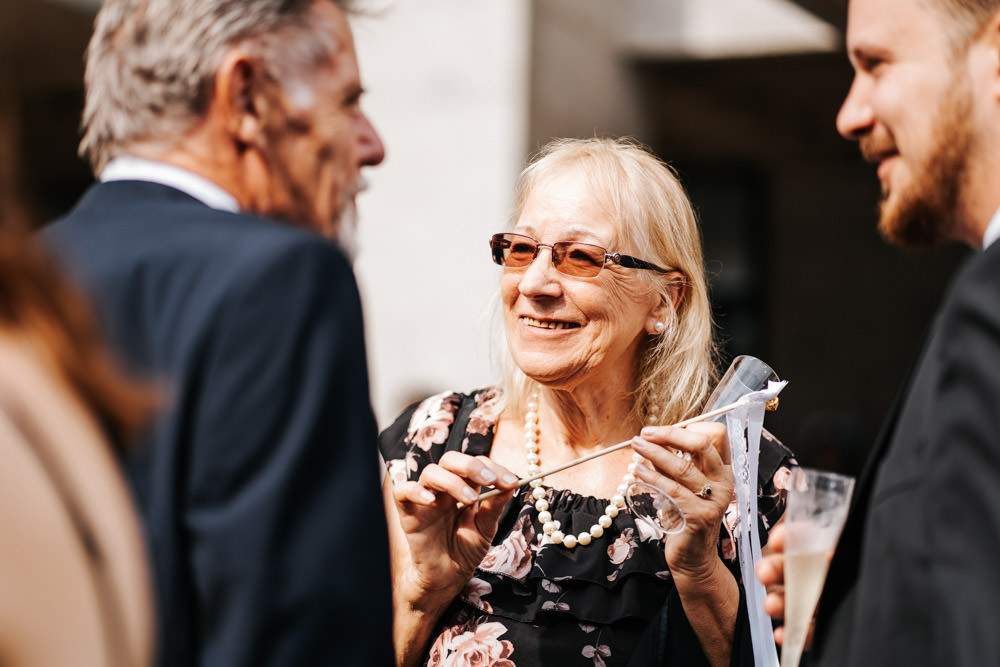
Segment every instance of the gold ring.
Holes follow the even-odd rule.
[[[697,496],[703,499],[708,499],[712,494],[712,490],[711,485],[705,484],[701,490],[695,494]]]

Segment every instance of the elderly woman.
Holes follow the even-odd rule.
[[[502,310],[510,363],[502,386],[431,397],[407,409],[379,439],[389,471],[386,487],[393,565],[397,662],[401,665],[623,665],[646,645],[642,634],[664,636],[663,664],[752,664],[732,539],[725,526],[734,524],[733,481],[724,429],[720,424],[697,424],[684,429],[666,426],[698,413],[716,380],[710,311],[697,225],[689,202],[670,169],[642,148],[624,140],[560,140],[547,146],[520,176],[514,230],[491,238],[493,260],[504,267],[501,283]],[[684,532],[659,539],[625,509],[625,489],[637,478],[669,491],[688,519]],[[790,455],[779,444],[763,443],[760,508],[765,527],[779,517],[784,505],[772,479]],[[516,481],[640,434],[629,449],[615,451],[516,489]],[[503,489],[504,493],[475,502],[483,485]]]

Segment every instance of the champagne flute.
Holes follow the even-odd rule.
[[[792,472],[791,484],[788,493],[784,518],[786,533],[784,557],[785,603],[784,638],[781,655],[781,667],[797,667],[803,651],[810,623],[822,590],[830,560],[846,519],[855,479],[844,475],[805,468],[795,468]]]
[[[686,527],[686,517],[674,498],[660,488],[637,480],[626,489],[625,498],[627,508],[636,517],[636,521],[659,538],[682,532]],[[770,381],[778,381],[778,376],[769,365],[757,358],[749,355],[740,355],[735,358],[706,403],[705,412],[736,402],[747,394],[767,388]],[[712,421],[725,419],[725,414],[707,420]]]

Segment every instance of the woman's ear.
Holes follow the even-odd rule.
[[[676,312],[680,307],[687,289],[687,283],[684,274],[678,271],[671,271],[663,277],[670,283],[668,288],[674,311]]]
[[[674,314],[679,308],[686,291],[686,282],[682,273],[674,271],[664,275],[663,279],[668,282],[668,291],[667,296],[661,296],[656,304],[651,310],[647,318],[644,329],[651,335],[658,335],[664,332],[668,322],[675,318]]]
[[[649,335],[660,335],[665,331],[670,314],[669,311],[672,307],[668,301],[661,297],[657,305],[652,309],[647,317],[644,328]]]

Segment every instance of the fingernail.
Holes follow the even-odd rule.
[[[654,446],[652,444],[640,438],[634,437],[632,440],[632,446],[637,449],[648,450]]]
[[[491,470],[485,469],[481,469],[478,475],[478,480],[483,484],[491,484],[497,479],[496,475]]]
[[[646,436],[654,434],[656,428],[649,426],[648,426],[641,428],[640,435]]]
[[[515,484],[520,479],[512,473],[504,473],[501,479],[504,484],[508,485]]]
[[[425,490],[421,490],[419,493],[419,497],[423,502],[430,503],[434,502],[436,499],[435,495],[429,491]]]
[[[476,492],[471,489],[467,487],[462,490],[461,494],[463,498],[466,502],[471,502],[476,500],[478,496]]]

